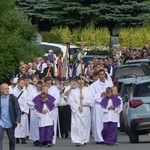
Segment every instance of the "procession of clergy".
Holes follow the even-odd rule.
[[[44,146],[49,147],[56,143],[57,137],[63,138],[67,138],[70,134],[72,142],[76,144],[76,146],[81,146],[85,145],[89,142],[91,132],[97,145],[98,144],[114,145],[117,144],[117,136],[119,124],[119,115],[122,110],[122,103],[121,99],[117,94],[117,88],[113,84],[110,75],[102,65],[98,66],[97,70],[93,72],[91,78],[92,82],[82,75],[71,77],[67,79],[54,76],[46,76],[40,79],[36,76],[31,79],[28,75],[20,75],[20,77],[11,79],[11,84],[9,87],[9,93],[14,95],[18,100],[22,114],[20,123],[15,129],[15,133],[16,143],[26,144],[27,137],[32,140],[35,146]],[[110,67],[113,68],[113,65]],[[89,73],[90,76],[90,70]]]

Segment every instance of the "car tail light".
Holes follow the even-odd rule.
[[[136,121],[134,122],[139,123],[143,121],[143,118],[139,118],[134,120]]]
[[[142,100],[138,99],[140,100],[130,100],[129,105],[131,108],[135,108],[143,104]]]

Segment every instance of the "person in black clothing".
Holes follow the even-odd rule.
[[[48,61],[47,63],[47,67],[45,69],[44,67],[43,74],[46,78],[47,77],[53,77],[54,75],[54,70],[52,66],[51,62]]]

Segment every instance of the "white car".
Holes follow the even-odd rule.
[[[59,53],[62,52],[63,54],[63,56],[64,58],[67,50],[67,44],[63,43],[65,44],[59,43],[55,43],[41,42],[40,45],[43,50],[45,50],[45,51],[47,54],[49,50],[53,50],[54,53],[57,57]],[[70,50],[68,53],[68,56],[70,51],[70,58],[71,57],[76,53],[80,52],[81,51],[80,47],[70,44]]]

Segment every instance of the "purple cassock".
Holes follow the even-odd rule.
[[[109,72],[112,66],[114,68],[116,66],[114,62],[112,62],[108,64]]]
[[[105,144],[110,145],[114,145],[117,141],[117,135],[118,131],[117,126],[117,122],[112,122],[108,121],[110,122],[104,122],[103,127],[102,134]],[[107,109],[107,107],[109,99],[111,99],[114,106],[116,108],[121,104],[121,100],[117,97],[113,95],[111,97],[107,97],[107,96],[103,98],[101,102],[100,101],[100,105],[104,108]]]
[[[48,54],[50,55],[47,56],[50,62],[53,63],[54,62],[54,58],[53,55]]]
[[[44,104],[40,99],[40,95],[36,96],[33,100],[34,103],[36,105],[34,106],[35,108],[38,112],[42,112],[43,108],[43,104]],[[48,94],[47,95],[47,99],[45,103],[50,111],[54,108],[54,104],[55,98],[52,96]]]
[[[34,106],[37,111],[41,113],[42,113],[43,107],[44,104],[46,104],[49,110],[51,111],[54,107],[55,106],[54,104],[55,98],[52,96],[48,94],[47,93],[47,97],[46,95],[47,99],[45,103],[44,103],[40,100],[40,94],[34,98],[33,101],[35,105],[36,106]],[[50,142],[51,143],[53,139],[54,131],[54,126],[52,125],[48,125],[50,126],[39,127],[39,131],[40,141],[41,145],[43,142],[48,142],[48,143]]]

